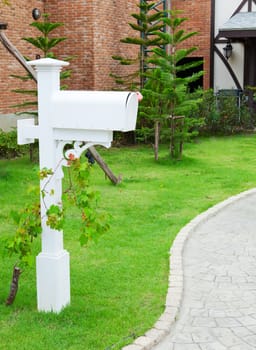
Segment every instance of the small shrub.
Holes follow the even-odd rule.
[[[254,129],[255,121],[255,112],[251,111],[248,105],[246,95],[242,94],[240,101],[240,105],[238,105],[238,98],[233,95],[218,95],[217,97],[211,89],[203,92],[202,100],[197,109],[197,110],[192,113],[198,114],[199,117],[204,119],[205,123],[203,127],[201,127],[200,132],[201,134],[214,135],[228,135],[251,131]]]
[[[27,149],[28,151],[28,147],[27,145],[23,146],[19,146],[17,143],[17,132],[15,129],[11,131],[7,132],[4,132],[1,128],[0,131],[0,158],[4,158],[8,159],[16,157],[22,155]]]

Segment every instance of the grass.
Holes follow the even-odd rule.
[[[19,291],[14,305],[6,307],[4,303],[8,293],[14,259],[0,256],[0,349],[9,350],[23,349],[116,350],[133,341],[134,337],[141,335],[152,326],[163,311],[169,270],[168,261],[168,251],[178,231],[196,215],[228,197],[256,186],[255,136],[237,136],[235,137],[199,139],[197,143],[186,144],[183,160],[179,162],[170,162],[165,146],[160,151],[160,162],[154,163],[152,150],[145,146],[125,148],[115,148],[100,151],[110,167],[115,173],[124,175],[121,185],[114,186],[106,179],[97,165],[94,166],[93,183],[101,191],[101,205],[112,215],[110,232],[88,248],[80,248],[78,240],[79,235],[76,214],[71,207],[67,209],[68,218],[64,232],[65,248],[71,253],[71,305],[58,315],[52,314],[38,313],[36,309],[35,268],[25,270],[21,277]],[[8,161],[0,160],[0,231],[1,239],[13,234],[15,228],[9,217],[10,210],[21,208],[31,198],[25,191],[30,183],[37,183],[37,167],[24,158]],[[35,255],[40,251],[40,239],[35,245]]]

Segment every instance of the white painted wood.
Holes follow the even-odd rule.
[[[45,312],[52,312],[59,313],[66,305],[70,304],[70,267],[69,253],[64,250],[58,255],[42,253],[42,252],[38,255],[36,259],[37,277],[37,292],[38,310]]]
[[[17,138],[18,144],[21,145],[33,143],[35,142],[35,138],[39,138],[39,130],[38,126],[35,126],[35,120],[32,118],[28,119],[23,119],[17,120],[17,129],[18,127]]]
[[[93,130],[104,130],[129,131],[135,129],[138,104],[138,99],[136,93],[105,91],[60,91],[52,96],[51,102],[54,106],[54,113],[52,117],[52,126],[55,128],[67,128]]]
[[[37,302],[39,311],[50,312],[59,312],[70,303],[70,278],[69,253],[63,248],[63,232],[51,229],[46,223],[47,219],[46,211],[52,204],[62,206],[62,166],[67,164],[66,158],[71,154],[78,158],[89,147],[95,144],[99,144],[109,148],[113,138],[113,130],[126,131],[135,129],[138,105],[138,98],[136,93],[122,92],[97,92],[75,91],[60,91],[60,72],[63,66],[69,65],[67,62],[47,58],[28,62],[28,64],[35,67],[38,85],[38,125],[34,125],[34,119],[26,119],[18,122],[18,144],[25,144],[34,142],[35,137],[39,139],[39,153],[40,169],[46,168],[54,170],[54,175],[40,181],[40,189],[45,195],[41,197],[42,251],[37,257]],[[73,147],[63,154],[64,145],[74,142]]]

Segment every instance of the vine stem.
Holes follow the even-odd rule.
[[[56,175],[56,172],[61,165],[64,159],[65,158],[61,158],[60,160],[53,171],[52,172],[52,173],[48,178],[43,187],[41,191],[41,193],[49,194],[49,192],[45,191],[45,189],[49,184],[52,180],[53,176]],[[46,210],[48,209],[43,196],[42,197],[42,201],[44,206]]]

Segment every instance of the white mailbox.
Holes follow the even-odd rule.
[[[136,125],[138,103],[138,99],[136,93],[132,92],[94,91],[60,91],[60,92],[53,94],[51,101],[53,106],[52,125],[55,128],[71,128],[75,129],[123,131],[124,132],[134,130]]]
[[[58,312],[70,303],[70,282],[69,253],[63,248],[63,232],[51,229],[46,223],[47,217],[46,210],[52,204],[61,205],[62,195],[62,166],[67,164],[66,157],[72,154],[76,157],[80,157],[81,153],[94,144],[99,144],[109,148],[113,137],[113,131],[129,131],[135,129],[138,105],[138,96],[135,92],[89,91],[60,91],[60,70],[69,63],[52,59],[46,58],[28,62],[28,64],[34,66],[37,74],[38,90],[38,125],[34,125],[34,119],[24,119],[18,121],[18,144],[33,143],[35,138],[39,138],[39,151],[40,169],[44,168],[53,169],[55,173],[49,182],[48,178],[41,180],[40,185],[45,194],[41,201],[42,243],[42,251],[37,257],[37,298],[38,310]],[[66,151],[66,144],[71,144],[70,149]]]

